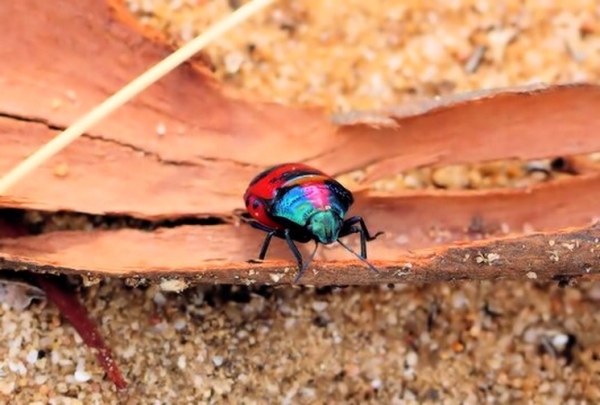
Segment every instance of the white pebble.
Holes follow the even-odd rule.
[[[176,330],[179,331],[184,330],[187,325],[186,320],[184,319],[179,319],[173,323],[175,324],[173,325]]]
[[[569,336],[566,334],[556,334],[552,339],[552,345],[556,348],[560,350],[564,349],[567,344],[568,344],[569,340]]]
[[[222,356],[213,356],[212,359],[213,364],[217,367],[219,367],[223,364],[224,360]]]
[[[180,370],[185,370],[187,362],[186,363],[186,359],[184,355],[181,355],[178,357],[177,364]]]
[[[315,312],[321,312],[325,310],[328,306],[329,305],[328,302],[322,301],[315,301],[312,303],[312,307]]]
[[[20,375],[25,375],[27,370],[26,369],[25,365],[21,362],[15,362],[9,361],[7,365],[8,365],[9,370]]]
[[[167,300],[165,296],[160,292],[158,292],[154,295],[153,299],[154,303],[159,306],[163,306],[166,304]]]
[[[406,358],[406,363],[409,367],[413,368],[417,365],[418,361],[418,354],[415,352],[411,351],[407,353]]]
[[[121,356],[126,359],[130,359],[134,357],[137,352],[136,347],[133,345],[131,345],[121,352]]]
[[[378,378],[371,381],[371,387],[376,390],[380,389],[382,387],[382,383],[381,379],[378,379]]]
[[[302,387],[301,389],[300,387],[299,393],[302,397],[309,398],[315,398],[316,396],[316,391],[314,388],[306,387]]]
[[[234,74],[238,72],[244,62],[244,55],[240,52],[233,52],[227,54],[224,59],[224,63],[226,72],[230,74]]]
[[[453,306],[456,310],[457,309],[465,308],[469,306],[469,299],[463,294],[459,292],[460,293],[456,293],[453,297]]]
[[[166,133],[166,128],[165,124],[161,123],[157,125],[156,130],[156,134],[160,136],[164,136]]]
[[[194,25],[192,21],[189,21],[182,24],[181,27],[179,35],[181,39],[185,42],[189,42],[193,38],[195,34],[195,30]]]
[[[90,380],[91,379],[91,375],[89,373],[82,369],[77,369],[74,374],[75,381],[80,382],[86,382]]]
[[[44,384],[49,380],[49,376],[47,375],[39,374],[34,376],[34,382],[36,385],[40,385]]]
[[[280,304],[278,308],[281,313],[285,315],[289,315],[293,313],[292,308],[290,307],[286,304]]]
[[[163,321],[154,326],[154,329],[158,332],[164,332],[168,330],[169,328],[169,324]]]
[[[187,282],[183,280],[179,279],[163,279],[160,284],[160,288],[162,291],[173,292],[180,292],[186,289],[188,286]]]
[[[52,351],[51,352],[50,359],[52,364],[58,364],[60,361],[61,360],[59,352],[55,350],[54,350]]]
[[[26,361],[30,364],[35,364],[39,357],[39,353],[38,350],[31,350],[27,353],[26,357]]]
[[[531,328],[525,331],[523,335],[523,341],[529,344],[535,343],[538,338],[539,334],[539,331],[535,329]]]
[[[533,272],[534,271],[530,271],[525,275],[530,279],[537,279],[537,273]]]

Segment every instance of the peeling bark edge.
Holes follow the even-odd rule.
[[[399,254],[397,259],[392,261],[372,261],[380,273],[371,272],[356,261],[315,262],[298,284],[318,286],[333,285],[373,285],[403,283],[407,284],[441,282],[464,280],[526,280],[567,282],[572,279],[600,278],[600,223],[591,226],[580,228],[570,228],[558,231],[491,239],[467,243],[460,243]],[[67,265],[55,266],[43,260],[13,256],[7,253],[0,253],[0,268],[41,273],[77,275],[90,278],[107,277],[123,278],[134,284],[145,282],[156,283],[165,291],[181,291],[196,284],[281,285],[290,284],[298,271],[292,262],[278,261],[268,261],[258,264],[239,262],[212,265],[200,262],[197,268],[170,269],[146,268],[124,268],[111,270],[72,268]]]

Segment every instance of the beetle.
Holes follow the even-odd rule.
[[[345,219],[348,210],[354,202],[353,194],[337,181],[319,170],[301,163],[284,163],[272,167],[258,174],[250,183],[244,195],[244,200],[248,213],[251,217],[250,225],[267,233],[260,250],[258,260],[264,260],[272,237],[284,239],[297,261],[299,270],[294,282],[298,282],[305,272],[317,249],[319,243],[326,245],[337,242],[369,266],[372,271],[378,272],[372,264],[367,261],[367,242],[374,240],[384,232],[379,232],[371,235],[362,217],[355,216]],[[355,233],[360,234],[360,255],[342,242],[340,238]],[[305,261],[294,242],[307,243],[311,240],[315,242],[315,248],[309,259]]]

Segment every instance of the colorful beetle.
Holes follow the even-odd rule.
[[[371,270],[378,272],[367,260],[366,242],[374,240],[384,232],[379,232],[371,236],[361,216],[344,219],[349,208],[354,202],[352,193],[331,177],[316,169],[300,163],[288,163],[275,166],[260,173],[252,180],[244,195],[245,205],[252,219],[249,223],[254,227],[267,233],[259,254],[259,259],[263,261],[273,236],[284,239],[297,260],[300,271],[293,282],[297,282],[301,278],[315,254],[318,243],[329,244],[337,241],[342,246],[368,265]],[[338,239],[354,233],[359,233],[361,240],[361,251],[359,255]],[[306,243],[315,240],[315,249],[308,261],[304,262],[302,256],[294,242]]]

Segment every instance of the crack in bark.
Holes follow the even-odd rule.
[[[228,217],[210,216],[186,217],[177,217],[152,221],[127,215],[95,214],[73,211],[45,211],[10,208],[1,208],[0,213],[0,223],[12,229],[18,229],[29,235],[38,235],[61,231],[85,230],[90,225],[95,229],[108,229],[112,230],[127,229],[132,229],[150,232],[160,229],[169,229],[184,226],[211,226],[227,224],[233,222],[233,215]],[[59,218],[61,221],[51,221],[54,217]]]
[[[107,138],[101,135],[94,135],[85,133],[80,136],[92,140],[105,142],[129,149],[133,151],[155,159],[158,163],[176,166],[196,167],[200,164],[190,161],[164,159],[158,153],[146,150],[133,144],[110,138]],[[4,112],[0,112],[0,118],[12,119],[21,122],[40,124],[45,126],[52,131],[64,131],[66,127],[55,125],[44,119],[36,117],[22,116]],[[197,159],[207,162],[227,162],[244,167],[255,167],[259,169],[256,165],[229,159],[210,157],[197,157]]]
[[[116,145],[130,150],[134,152],[143,154],[143,156],[147,156],[153,158],[158,162],[162,164],[177,166],[183,166],[194,167],[199,165],[195,162],[171,160],[162,158],[158,153],[153,152],[145,150],[135,145],[110,138],[106,138],[100,135],[93,135],[86,133],[81,136],[91,140],[103,142]]]
[[[60,131],[65,129],[54,125],[50,123],[46,120],[41,118],[33,117],[22,116],[14,114],[3,112],[0,111],[0,118],[12,119],[21,122],[26,122],[44,125],[51,130],[55,130]]]

